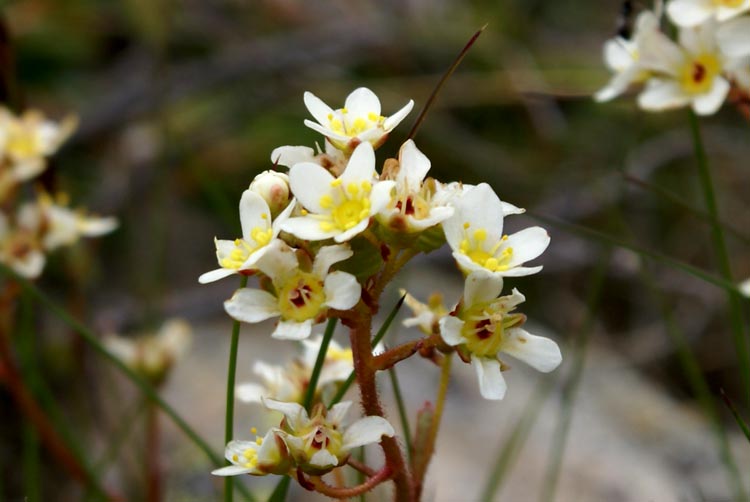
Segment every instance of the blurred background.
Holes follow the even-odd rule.
[[[499,1],[421,0],[25,0],[0,3],[15,65],[7,67],[25,104],[58,118],[77,113],[81,127],[57,156],[45,183],[70,194],[75,203],[121,220],[118,232],[54,256],[39,286],[98,333],[155,332],[166,317],[180,316],[193,324],[193,346],[162,387],[165,397],[219,452],[223,448],[224,394],[230,323],[221,305],[238,285],[231,279],[201,287],[196,277],[216,267],[213,238],[239,235],[237,203],[254,175],[271,167],[270,151],[284,144],[313,146],[320,136],[304,127],[303,91],[310,90],[337,109],[352,89],[366,85],[381,98],[385,116],[414,98],[417,107],[378,153],[379,162],[395,154],[437,81],[473,33],[487,22],[488,26],[441,94],[415,141],[432,162],[431,175],[442,181],[489,182],[503,199],[530,211],[507,221],[510,230],[541,223],[553,236],[539,275],[506,282],[523,290],[530,331],[554,338],[563,348],[564,364],[546,379],[511,361],[506,399],[498,403],[481,400],[471,368],[458,364],[425,494],[426,500],[730,500],[736,495],[719,444],[728,445],[750,490],[750,446],[719,397],[719,388],[749,417],[731,339],[724,291],[670,264],[644,256],[642,248],[717,274],[693,155],[686,111],[646,115],[627,97],[602,106],[589,97],[608,80],[600,49],[622,23],[620,0]],[[149,444],[141,422],[145,413],[139,393],[47,311],[38,306],[32,311],[38,371],[70,432],[108,488],[130,500],[142,499],[146,487],[142,465]],[[736,280],[750,277],[749,122],[731,104],[702,123]],[[44,500],[75,500],[90,497],[38,444],[28,442],[28,427],[8,395],[0,390],[0,500],[23,500],[31,485]],[[207,459],[163,416],[160,462],[165,500],[216,500],[221,489]],[[387,313],[403,286],[422,299],[439,290],[450,305],[460,297],[462,282],[444,248],[414,261],[382,302]],[[242,327],[238,381],[257,380],[251,369],[256,357],[281,365],[295,346],[268,340],[270,324]],[[398,366],[410,415],[436,394],[438,370],[416,358]],[[259,406],[237,404],[236,435],[261,422]],[[242,480],[262,498],[276,480]],[[399,328],[390,343],[415,338],[418,333]],[[384,378],[383,391],[395,423],[397,416]],[[600,233],[638,248],[615,246]],[[307,501],[307,494],[295,488],[291,497]]]

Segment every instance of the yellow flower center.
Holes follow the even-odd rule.
[[[331,347],[328,351],[326,355],[326,359],[331,361],[352,362],[353,360],[353,354],[351,349],[339,349]]]
[[[25,128],[19,126],[15,126],[10,129],[7,140],[6,146],[6,150],[9,156],[13,158],[20,159],[35,157],[41,155],[39,143],[35,134],[31,131]]]
[[[340,110],[343,121],[340,116],[330,112],[327,117],[329,122],[328,127],[336,133],[348,136],[356,136],[372,128],[381,126],[385,120],[385,117],[371,112],[365,116],[353,117],[348,116],[349,112],[345,107]]]
[[[370,216],[371,208],[370,193],[373,185],[368,180],[360,183],[351,182],[344,186],[341,179],[337,179],[331,182],[331,187],[336,189],[332,195],[327,194],[321,197],[319,203],[321,207],[330,213],[323,215],[317,215],[321,220],[320,225],[322,231],[329,232],[333,230],[344,231],[351,229]]]
[[[281,315],[284,319],[289,319],[300,322],[316,317],[322,308],[325,299],[324,283],[316,276],[310,273],[298,271],[296,275],[285,282],[278,295],[279,307]]]
[[[273,229],[269,227],[254,227],[250,233],[250,238],[254,241],[255,245],[243,239],[236,239],[234,242],[234,247],[229,254],[219,261],[220,266],[228,269],[239,270],[251,255],[263,247],[269,244],[273,237]],[[268,214],[262,214],[261,218],[265,220],[268,218]]]
[[[737,8],[741,6],[744,2],[744,0],[713,0],[714,5],[716,5],[722,7],[733,8]]]
[[[467,349],[472,353],[481,357],[493,357],[502,350],[505,330],[523,322],[524,316],[517,314],[510,314],[492,303],[476,305],[461,314],[464,324],[461,331]]]
[[[719,60],[714,54],[703,54],[690,61],[682,68],[680,82],[684,90],[690,94],[703,94],[709,92],[713,85],[714,79],[721,71],[721,65]]]
[[[486,229],[479,229],[469,232],[470,225],[468,222],[464,224],[464,238],[459,245],[459,251],[468,257],[475,263],[493,272],[501,271],[505,271],[509,269],[509,264],[513,257],[513,247],[506,247],[500,251],[501,246],[508,239],[507,235],[505,235],[487,251],[486,247],[487,233]]]

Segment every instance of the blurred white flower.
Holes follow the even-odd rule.
[[[274,293],[258,289],[244,288],[238,289],[232,297],[224,303],[225,309],[230,316],[243,322],[254,323],[278,316],[280,320],[272,334],[273,338],[300,340],[309,337],[313,324],[322,321],[329,308],[345,310],[354,306],[360,300],[361,288],[354,275],[340,271],[328,272],[331,266],[352,256],[352,252],[347,245],[324,246],[317,252],[310,271],[301,270],[295,251],[282,241],[274,240],[268,247],[268,252],[254,265],[262,272],[270,278],[274,288]]]
[[[667,12],[671,20],[677,25],[681,27],[693,27],[714,19],[720,22],[726,21],[741,14],[750,10],[750,0],[671,0],[667,5]]]
[[[363,87],[355,90],[347,97],[343,108],[334,110],[313,94],[309,92],[304,93],[304,103],[317,122],[309,120],[304,121],[305,125],[322,134],[337,148],[349,154],[362,142],[368,142],[375,148],[379,147],[387,138],[388,134],[406,117],[413,107],[414,103],[411,99],[405,106],[390,117],[381,116],[381,105],[377,96],[369,89]]]
[[[390,423],[384,418],[377,416],[367,416],[348,426],[344,426],[343,419],[352,403],[348,401],[339,403],[327,410],[322,404],[314,406],[311,417],[299,403],[287,403],[264,398],[264,404],[268,409],[278,411],[284,415],[280,432],[297,466],[303,471],[310,474],[321,475],[344,463],[347,459],[352,449],[369,444],[379,442],[383,436],[393,437],[395,432]]]
[[[597,92],[594,97],[596,101],[602,102],[611,100],[625,92],[630,85],[643,82],[649,77],[649,73],[638,64],[643,50],[643,39],[646,34],[659,30],[659,21],[656,15],[650,11],[644,11],[637,18],[632,38],[628,39],[619,36],[609,40],[604,45],[603,53],[605,64],[615,74],[606,86]]]
[[[295,203],[293,199],[278,217],[272,221],[271,212],[267,203],[262,196],[249,189],[244,191],[240,201],[239,209],[242,232],[242,237],[234,240],[220,240],[215,238],[217,260],[221,268],[204,273],[199,278],[199,282],[203,284],[213,282],[233,274],[251,271],[257,269],[256,264],[268,250],[269,244],[275,240],[281,230],[281,226],[286,220],[294,209]]]
[[[539,272],[542,267],[523,267],[524,263],[541,255],[550,243],[550,237],[542,227],[530,227],[509,236],[502,233],[505,208],[490,186],[483,183],[467,190],[455,204],[455,214],[442,223],[447,241],[460,268],[466,273],[484,270],[498,277],[507,276],[524,276]]]
[[[750,298],[750,278],[749,278],[739,284],[738,287],[741,293],[745,296],[749,298]]]
[[[29,279],[37,278],[41,273],[46,262],[46,257],[41,248],[36,232],[26,229],[12,226],[7,217],[0,211],[0,262],[11,268],[16,273],[22,277]]]
[[[293,359],[287,366],[270,365],[262,361],[255,361],[253,371],[262,379],[262,384],[254,383],[245,383],[237,386],[236,393],[238,399],[245,402],[261,402],[262,398],[270,398],[281,401],[302,403],[304,398],[322,341],[322,335],[302,341],[304,350],[302,357]],[[344,349],[332,339],[328,347],[317,385],[317,390],[325,402],[337,388],[337,383],[345,381],[353,370],[352,349]]]
[[[483,272],[474,272],[466,278],[463,300],[458,305],[455,314],[447,315],[439,321],[442,338],[447,344],[458,347],[460,352],[467,354],[476,371],[482,396],[488,399],[498,400],[503,398],[507,387],[502,374],[502,366],[498,357],[501,351],[525,362],[539,371],[548,372],[554,370],[561,362],[562,358],[559,348],[555,342],[546,338],[532,335],[520,327],[525,322],[525,315],[510,313],[526,298],[515,288],[511,295],[498,297],[503,287],[503,280]]]
[[[690,28],[682,28],[679,33],[679,45],[662,33],[658,32],[649,33],[644,39],[640,61],[640,66],[652,72],[652,78],[648,80],[645,90],[639,95],[638,102],[642,108],[651,111],[659,111],[687,106],[691,106],[698,115],[709,115],[714,113],[722,106],[732,86],[725,75],[728,69],[732,68],[738,63],[722,51],[716,37],[717,23],[712,19],[703,24]]]
[[[281,229],[292,234],[301,239],[316,241],[333,238],[337,242],[345,242],[366,229],[372,216],[385,207],[391,199],[391,190],[394,185],[394,181],[376,181],[375,156],[372,146],[368,143],[363,143],[353,152],[346,168],[340,177],[336,178],[320,165],[307,162],[297,163],[290,169],[290,184],[294,195],[305,209],[304,216],[291,218],[282,223]]]
[[[402,323],[405,327],[416,327],[422,331],[425,335],[430,335],[439,331],[438,323],[440,319],[450,312],[443,304],[443,296],[439,293],[435,293],[430,296],[427,304],[423,303],[419,301],[405,290],[401,289],[400,294],[405,296],[405,303],[412,311],[414,316],[403,320]]]
[[[103,340],[105,347],[125,364],[135,371],[157,384],[163,381],[176,362],[182,358],[189,348],[191,341],[191,328],[188,322],[182,319],[175,318],[165,321],[157,333],[133,337],[124,337],[114,334],[106,335]]]

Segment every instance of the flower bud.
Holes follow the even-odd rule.
[[[259,195],[266,201],[273,216],[277,215],[288,205],[290,198],[289,180],[288,175],[279,172],[267,170],[257,175],[249,187],[250,190]]]

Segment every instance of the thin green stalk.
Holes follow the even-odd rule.
[[[716,439],[720,457],[726,468],[728,480],[734,492],[734,500],[747,500],[740,473],[732,455],[727,435],[715,405],[712,392],[702,372],[697,359],[691,350],[685,334],[674,318],[671,307],[658,289],[647,270],[643,270],[641,274],[642,280],[660,308],[666,325],[666,331],[676,348],[679,360],[690,387],[707,417],[711,423]]]
[[[411,437],[411,429],[397,376],[395,365],[388,370],[388,371],[394,394],[403,431],[405,441],[407,448],[407,454],[409,462],[411,462],[412,456],[413,445]]]
[[[324,364],[330,342],[333,336],[337,322],[337,318],[330,318],[327,323],[316,360],[304,398],[303,405],[308,412],[310,412],[313,403],[320,374]]]
[[[334,332],[337,321],[337,318],[330,318],[327,323],[316,360],[304,398],[303,405],[309,414],[313,402],[319,377],[323,367],[328,348]],[[291,478],[285,475],[277,485],[269,500],[275,502],[283,502],[286,498],[290,483]]]
[[[31,501],[39,501],[43,500],[41,496],[41,484],[42,480],[41,475],[40,462],[39,439],[35,427],[29,423],[23,423],[23,445],[22,456],[24,488],[25,499]]]
[[[232,324],[226,391],[225,418],[225,444],[227,444],[233,439],[234,419],[234,405],[237,357],[240,328],[241,328],[240,321],[234,320]],[[234,490],[234,480],[233,476],[225,476],[224,500],[227,502],[232,502]],[[248,276],[242,275],[240,283],[240,289],[246,288],[248,280]],[[226,462],[228,466],[231,463],[227,460]]]
[[[744,421],[736,407],[726,394],[723,389],[720,389],[721,395],[722,398],[734,417],[738,425],[749,442],[750,440],[750,428],[745,421]]]
[[[692,110],[689,115],[695,153],[698,166],[699,179],[707,210],[709,214],[712,228],[712,240],[721,275],[726,281],[733,283],[730,258],[726,244],[722,227],[719,220],[717,204],[708,160],[703,143],[698,118]],[[728,292],[728,298],[730,314],[730,322],[742,380],[748,405],[750,403],[750,349],[745,332],[742,310],[742,301],[737,292]]]
[[[504,481],[507,473],[513,462],[522,449],[534,425],[545,400],[554,387],[556,379],[551,376],[542,376],[533,394],[527,402],[521,415],[503,442],[503,446],[500,450],[491,472],[487,479],[480,500],[484,502],[491,502],[496,500],[496,496]]]
[[[402,306],[406,297],[404,294],[391,310],[372,341],[372,348],[376,347],[387,333],[392,323]],[[331,401],[328,406],[329,408],[340,401],[354,382],[356,377],[356,376],[353,370],[347,379],[340,387],[338,391]]]
[[[562,398],[560,418],[553,436],[553,444],[540,498],[540,501],[551,502],[554,498],[557,483],[572,419],[573,407],[578,387],[582,376],[589,339],[592,331],[596,312],[601,296],[607,266],[611,253],[611,248],[602,251],[602,256],[589,284],[589,292],[586,303],[586,315],[576,338],[578,342],[573,357],[572,371],[562,392]]]
[[[12,278],[41,303],[52,313],[76,332],[100,355],[118,370],[138,388],[142,394],[161,408],[164,412],[183,432],[209,459],[214,465],[219,466],[223,465],[223,458],[212,450],[208,443],[177,413],[175,409],[160,397],[154,387],[144,379],[107,350],[97,338],[95,334],[58,305],[32,283],[16,274],[4,264],[0,264],[0,273]],[[238,486],[246,498],[254,499],[242,484]]]
[[[568,233],[615,247],[629,250],[644,258],[648,258],[656,262],[681,271],[732,293],[741,294],[737,285],[733,282],[706,272],[698,268],[663,254],[651,251],[613,236],[608,235],[597,230],[536,213],[527,210],[527,215],[539,221],[553,226]]]

